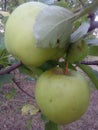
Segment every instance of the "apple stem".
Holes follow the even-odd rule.
[[[64,70],[64,74],[68,74],[68,68],[69,62],[67,58],[66,60],[65,69]]]

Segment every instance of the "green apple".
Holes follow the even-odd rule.
[[[16,58],[22,61],[25,65],[34,66],[39,66],[45,62],[46,61],[52,59],[56,59],[61,57],[64,53],[65,48],[50,48],[46,49],[42,48],[37,48],[36,44],[36,40],[34,36],[34,32],[33,27],[36,21],[36,18],[40,11],[46,7],[48,6],[44,4],[39,2],[28,2],[26,3],[25,3],[16,8],[10,16],[6,24],[5,33],[5,44],[8,51],[11,54]],[[59,56],[58,54],[59,52]]]
[[[67,57],[70,63],[72,63],[83,60],[87,55],[88,53],[88,46],[84,40],[80,40],[74,43],[70,43],[72,44],[69,46],[68,54],[68,57]]]
[[[39,78],[36,84],[35,94],[35,98],[38,105],[43,114],[49,119],[54,122],[58,124],[67,124],[72,122],[80,118],[86,111],[88,107],[89,103],[90,94],[89,87],[87,80],[78,72],[73,70],[69,70],[68,73],[69,74],[64,74],[63,69],[61,68],[54,68],[52,69],[47,71],[42,74]]]

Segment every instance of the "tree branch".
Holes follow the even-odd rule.
[[[82,10],[74,15],[74,17],[70,18],[71,22],[74,22],[76,20],[89,13],[96,10],[98,7],[98,0],[96,0],[91,4],[90,4]]]
[[[21,65],[22,67],[22,63],[20,62],[18,62],[18,63],[8,67],[4,69],[1,69],[0,71],[0,75],[2,75],[7,74],[16,69],[20,67]],[[90,65],[98,65],[98,61],[81,61],[81,64]]]
[[[20,82],[16,81],[14,77],[13,80],[12,80],[17,87],[28,96],[34,99],[34,96],[31,95],[24,90],[21,86]]]
[[[17,63],[13,65],[0,70],[0,75],[7,74],[16,69],[20,67],[21,65],[22,67],[22,63],[20,62]]]
[[[82,61],[81,64],[90,65],[98,65],[98,61]]]

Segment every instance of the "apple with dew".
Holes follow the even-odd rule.
[[[6,22],[5,33],[5,45],[9,53],[13,55],[16,58],[22,61],[25,65],[32,66],[39,66],[45,62],[52,59],[57,59],[61,57],[64,53],[65,49],[63,48],[57,48],[59,47],[53,48],[38,48],[36,45],[36,39],[34,36],[34,32],[33,27],[36,21],[36,18],[41,10],[48,6],[42,3],[38,2],[28,2],[21,5],[14,10],[8,19],[7,24]]]
[[[42,113],[50,120],[58,124],[67,124],[72,122],[78,119],[85,113],[87,109],[89,104],[90,94],[89,86],[87,81],[79,72],[72,70],[68,69],[68,74],[64,74],[64,70],[61,68],[60,68],[56,67],[58,68],[53,68],[49,70],[48,70],[41,75],[37,81],[36,85],[35,94],[35,98],[38,105]]]

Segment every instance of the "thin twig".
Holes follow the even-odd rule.
[[[22,63],[20,62],[17,63],[13,65],[0,70],[0,75],[2,75],[7,74],[16,69],[20,67],[21,65],[22,67]]]
[[[83,0],[79,0],[79,1],[84,8],[85,6],[85,4]]]
[[[16,87],[17,87],[28,96],[34,99],[34,96],[33,96],[28,93],[22,88],[21,89],[20,82],[16,81],[14,77],[13,79],[14,84],[15,82]]]
[[[64,74],[68,74],[68,68],[69,62],[67,58],[66,63],[64,73]]]

